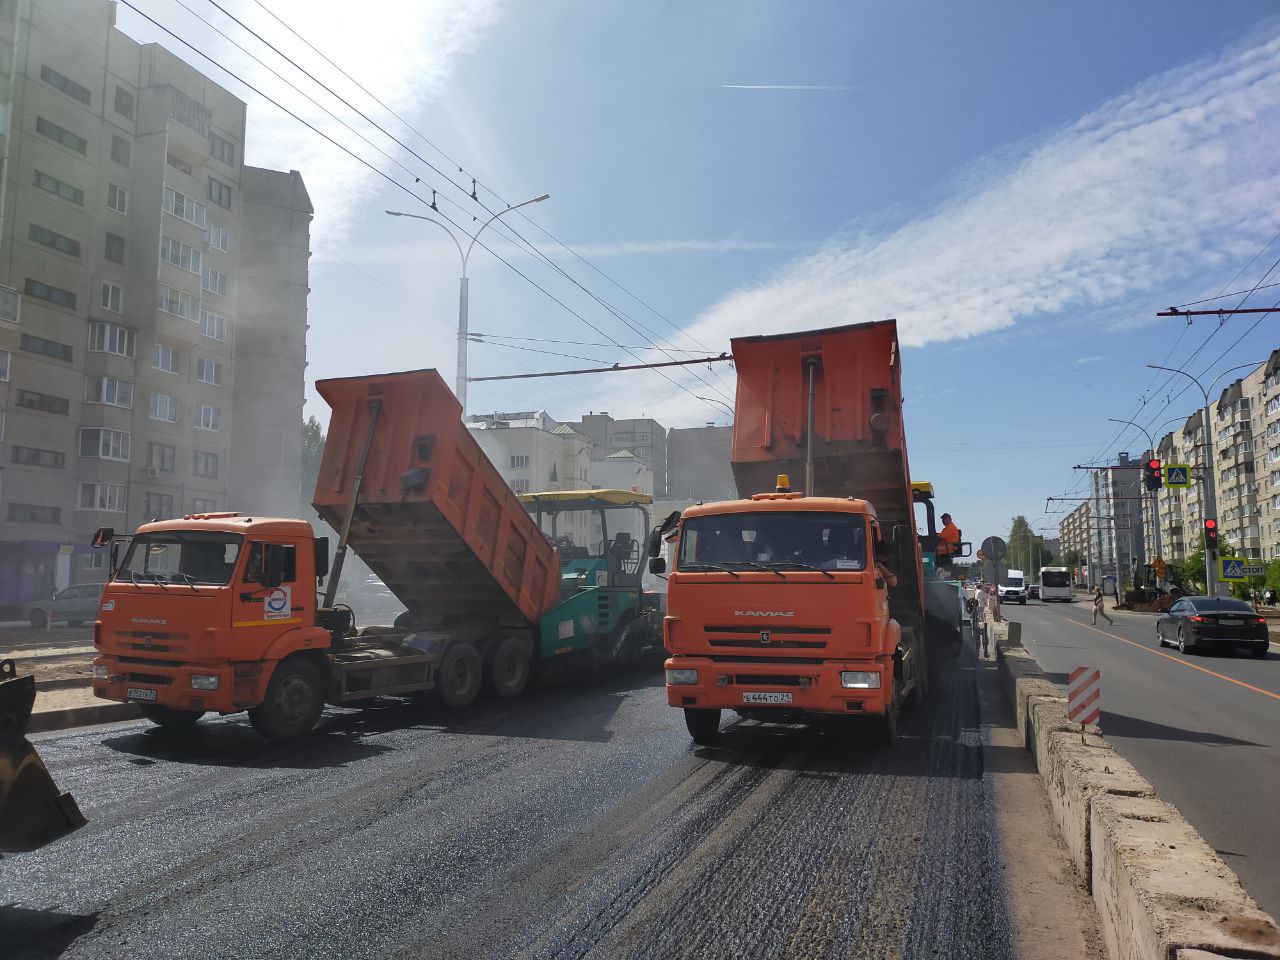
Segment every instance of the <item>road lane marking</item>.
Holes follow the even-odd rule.
[[[1201,672],[1271,698],[1280,702],[1280,694],[1253,685],[1187,661],[1143,644],[1100,629],[1095,626],[1068,617],[1068,622],[1130,645],[1145,652],[1157,655],[1175,663]]]

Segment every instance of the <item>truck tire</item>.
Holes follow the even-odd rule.
[[[302,657],[294,657],[282,661],[275,669],[269,682],[263,703],[248,711],[251,724],[258,733],[273,741],[287,741],[307,734],[314,728],[324,708],[324,678],[322,670],[313,660]]]
[[[206,712],[181,710],[153,704],[140,704],[139,708],[144,717],[158,726],[172,728],[192,727]]]
[[[897,726],[900,698],[897,691],[897,684],[895,683],[894,695],[893,700],[883,715],[873,718],[873,741],[877,746],[890,747],[896,743],[897,737]]]
[[[700,745],[711,745],[717,741],[721,716],[721,709],[684,708],[684,717],[688,731],[694,742]]]
[[[437,674],[437,690],[442,702],[453,709],[468,706],[479,693],[483,676],[483,664],[480,655],[470,642],[460,641],[449,646],[444,655]]]
[[[495,693],[502,698],[512,698],[521,694],[527,685],[530,675],[530,658],[526,643],[516,637],[507,637],[500,642],[494,651],[490,665],[490,679]]]

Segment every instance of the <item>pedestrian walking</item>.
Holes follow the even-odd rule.
[[[1114,621],[1106,612],[1104,608],[1104,596],[1101,587],[1095,587],[1093,595],[1092,618],[1091,623],[1096,624],[1099,613],[1110,624],[1114,625]]]

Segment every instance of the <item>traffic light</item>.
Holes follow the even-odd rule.
[[[1218,544],[1218,525],[1216,519],[1206,518],[1203,522],[1203,526],[1206,549],[1216,549]]]
[[[1163,479],[1162,464],[1160,460],[1154,458],[1147,461],[1144,465],[1144,474],[1145,486],[1147,490],[1156,490],[1162,487],[1163,483]]]

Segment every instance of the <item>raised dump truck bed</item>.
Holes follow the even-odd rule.
[[[341,532],[355,485],[359,483],[349,536],[350,546],[407,608],[413,620],[451,624],[487,622],[512,626],[534,624],[559,600],[560,578],[557,554],[462,422],[462,407],[435,369],[318,381],[316,387],[332,411],[313,503],[317,511],[336,530]]]

